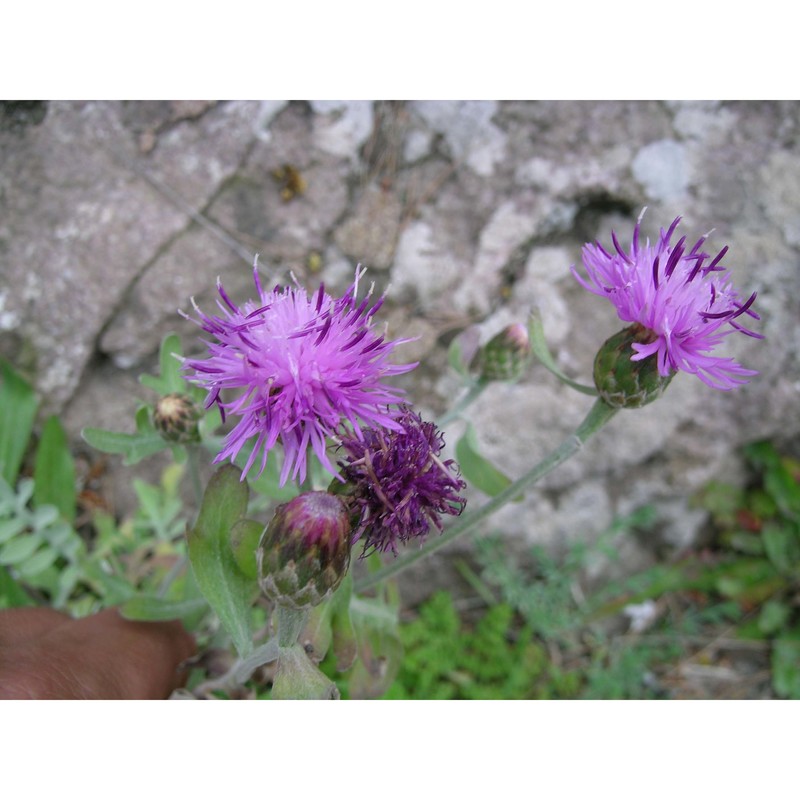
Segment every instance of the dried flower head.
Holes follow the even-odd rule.
[[[441,531],[442,525],[439,516],[443,514],[460,515],[467,501],[458,494],[466,485],[460,478],[457,466],[453,460],[441,460],[439,456],[444,445],[443,435],[432,422],[425,422],[405,405],[398,420],[403,426],[402,430],[367,429],[362,432],[362,437],[345,436],[340,444],[348,456],[339,463],[351,502],[361,517],[355,534],[364,542],[364,554],[376,550],[397,552],[397,543],[426,536],[432,523]]]
[[[713,258],[702,250],[708,235],[702,236],[687,252],[685,236],[673,245],[671,240],[681,218],[677,217],[666,231],[662,228],[656,245],[639,243],[641,215],[635,227],[629,252],[622,248],[616,236],[612,233],[615,252],[609,253],[598,243],[584,245],[583,264],[588,273],[588,281],[572,270],[579,283],[590,292],[608,298],[616,308],[621,321],[642,325],[649,333],[632,345],[634,362],[656,355],[659,375],[666,377],[679,370],[694,374],[711,387],[726,390],[747,382],[747,378],[758,373],[744,368],[733,359],[714,356],[710,353],[731,332],[737,331],[756,338],[764,338],[742,325],[744,316],[761,319],[752,309],[756,293],[744,301],[733,287],[730,275],[720,264],[729,247],[723,247]]]
[[[394,347],[408,339],[389,341],[374,331],[373,317],[383,303],[382,297],[370,306],[371,290],[362,301],[357,299],[359,281],[365,272],[357,268],[354,282],[342,298],[334,299],[321,287],[311,296],[299,285],[263,290],[256,267],[253,272],[259,300],[246,302],[241,308],[234,304],[218,282],[220,316],[207,316],[196,307],[201,328],[217,340],[208,343],[210,358],[185,360],[185,368],[194,372],[188,378],[208,390],[206,408],[216,403],[222,413],[241,417],[214,462],[235,458],[248,439],[255,442],[242,474],[244,478],[261,451],[260,473],[265,468],[269,452],[280,440],[285,456],[280,479],[282,486],[289,477],[305,479],[309,445],[327,470],[336,472],[326,453],[326,440],[345,421],[357,432],[362,424],[401,430],[389,405],[399,403],[403,392],[383,384],[383,379],[412,370],[417,364],[390,364],[388,359]],[[239,390],[239,396],[225,401],[220,395],[224,389]]]

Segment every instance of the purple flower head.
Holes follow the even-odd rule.
[[[398,412],[388,407],[399,402],[403,393],[382,383],[384,378],[408,372],[417,364],[391,364],[388,359],[395,346],[409,339],[387,341],[373,329],[373,317],[383,303],[382,297],[370,307],[371,290],[363,300],[357,300],[358,283],[365,272],[357,268],[354,283],[340,300],[331,298],[322,287],[310,296],[298,285],[264,291],[255,267],[254,278],[259,299],[235,306],[218,281],[220,316],[207,316],[196,307],[200,327],[217,340],[208,342],[209,359],[186,359],[184,368],[195,371],[187,378],[208,390],[206,408],[217,403],[224,419],[227,414],[240,417],[214,461],[233,460],[248,440],[255,440],[243,473],[244,478],[261,450],[260,474],[265,468],[269,452],[280,440],[285,454],[280,480],[282,486],[289,477],[305,479],[309,445],[327,470],[336,472],[326,453],[326,438],[347,421],[359,437],[361,424],[401,430],[394,418]],[[234,399],[222,400],[221,391],[227,389],[240,392]]]
[[[466,485],[460,478],[457,466],[453,460],[442,460],[438,457],[444,445],[443,435],[432,422],[425,422],[406,405],[398,418],[403,430],[364,430],[362,438],[347,436],[340,443],[348,457],[339,463],[356,509],[360,512],[360,520],[355,535],[364,542],[364,555],[375,550],[397,552],[397,543],[426,535],[432,523],[441,531],[440,514],[460,515],[467,501],[458,494]]]
[[[744,368],[733,359],[714,356],[710,353],[728,334],[737,331],[756,338],[764,338],[743,325],[743,317],[760,318],[751,308],[756,297],[755,293],[743,301],[732,285],[731,276],[720,263],[728,248],[724,247],[713,258],[702,250],[708,235],[702,237],[687,251],[685,236],[673,245],[671,240],[681,218],[677,217],[666,231],[662,227],[657,243],[652,247],[649,240],[643,245],[639,242],[641,215],[635,227],[629,252],[623,250],[614,232],[612,238],[615,252],[609,253],[598,243],[584,245],[583,264],[588,273],[588,281],[580,276],[573,266],[572,271],[579,283],[590,292],[608,298],[614,305],[622,321],[639,324],[651,332],[650,341],[631,345],[636,352],[631,360],[641,360],[656,354],[659,374],[665,378],[678,370],[694,374],[711,387],[726,390],[747,382],[747,378],[758,373]]]

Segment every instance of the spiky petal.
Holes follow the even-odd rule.
[[[744,318],[761,319],[752,309],[756,294],[743,300],[733,286],[730,274],[719,264],[729,248],[724,247],[713,258],[702,249],[708,236],[701,236],[691,248],[687,249],[685,236],[673,244],[672,239],[681,218],[677,217],[666,231],[662,228],[656,245],[639,243],[641,215],[634,229],[630,250],[625,251],[613,233],[614,252],[609,252],[598,243],[584,245],[583,263],[588,275],[588,280],[572,269],[577,281],[589,291],[610,300],[616,308],[620,319],[629,323],[637,323],[652,332],[646,343],[634,343],[632,361],[656,356],[659,374],[665,378],[681,370],[696,375],[710,387],[729,390],[748,381],[756,372],[743,367],[733,359],[711,355],[712,351],[733,331],[757,338],[764,338],[743,325]]]
[[[322,286],[311,295],[298,285],[263,290],[256,267],[253,275],[259,299],[236,306],[218,281],[220,316],[210,316],[197,309],[199,326],[216,341],[207,342],[210,358],[185,360],[189,380],[208,389],[206,408],[216,403],[222,414],[240,417],[215,461],[233,460],[248,440],[254,443],[243,472],[243,478],[261,453],[259,475],[266,466],[268,454],[280,441],[285,457],[280,478],[281,486],[290,478],[304,480],[307,469],[307,451],[310,446],[326,469],[336,472],[326,452],[326,439],[346,421],[359,436],[361,424],[399,430],[392,405],[401,401],[403,392],[384,383],[384,379],[412,370],[417,364],[391,364],[389,358],[395,347],[408,339],[388,341],[374,330],[374,316],[384,299],[371,304],[371,290],[363,300],[356,297],[363,271],[357,268],[354,283],[340,299],[333,299]],[[233,399],[222,399],[224,389],[239,392]]]

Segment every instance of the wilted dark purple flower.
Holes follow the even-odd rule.
[[[666,231],[662,228],[655,247],[648,241],[642,246],[639,241],[641,215],[634,229],[630,251],[626,252],[612,232],[615,252],[609,253],[598,243],[584,245],[583,262],[590,279],[583,279],[573,267],[573,273],[580,284],[591,292],[607,298],[614,304],[621,320],[641,325],[653,334],[643,343],[633,343],[634,360],[641,360],[656,354],[659,374],[665,378],[678,370],[694,374],[711,387],[726,390],[747,382],[747,378],[758,373],[744,368],[733,359],[714,356],[710,353],[731,332],[737,331],[756,338],[764,338],[741,324],[743,316],[760,319],[751,308],[756,297],[755,292],[744,301],[733,287],[730,275],[720,263],[728,248],[724,246],[714,258],[701,250],[708,236],[701,236],[690,250],[686,250],[686,236],[673,245],[671,240],[681,218],[677,217]]]
[[[217,403],[222,413],[241,416],[214,462],[235,458],[248,439],[255,442],[242,474],[244,478],[261,451],[260,473],[265,468],[269,452],[280,440],[285,456],[280,479],[282,486],[289,477],[305,479],[307,466],[307,450],[310,445],[325,468],[336,472],[326,453],[326,439],[346,421],[358,432],[361,424],[399,430],[391,404],[399,402],[404,393],[383,383],[383,378],[411,371],[417,364],[390,364],[388,358],[394,347],[408,339],[387,341],[373,329],[373,317],[382,304],[382,297],[370,307],[371,290],[363,300],[357,300],[358,284],[365,271],[357,270],[354,283],[341,299],[332,299],[321,286],[311,297],[298,285],[265,291],[254,268],[258,299],[236,307],[218,281],[220,316],[208,316],[195,307],[201,328],[217,340],[208,343],[210,358],[185,360],[185,368],[194,372],[187,378],[209,390],[205,407]],[[222,400],[222,389],[240,390],[238,398]]]
[[[374,429],[363,430],[363,438],[345,436],[341,443],[348,456],[339,463],[352,502],[360,513],[360,522],[355,534],[364,542],[364,553],[376,550],[397,552],[397,543],[424,536],[428,533],[431,523],[441,530],[440,514],[460,515],[467,501],[458,494],[466,485],[460,478],[457,466],[453,460],[442,460],[439,456],[444,445],[443,435],[432,422],[425,422],[406,405],[396,420],[404,426],[402,431]]]

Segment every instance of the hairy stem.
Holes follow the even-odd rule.
[[[191,483],[197,510],[201,507],[204,494],[199,471],[199,458],[200,448],[196,445],[191,444],[186,447],[188,464]]]
[[[438,419],[436,420],[436,424],[441,427],[458,418],[483,392],[490,383],[487,381],[478,380],[470,386],[468,390],[458,402],[449,410]]]
[[[206,697],[214,691],[222,691],[228,693],[245,683],[258,667],[276,660],[280,651],[276,637],[273,637],[263,645],[257,648],[248,656],[237,660],[225,674],[215,679],[208,680],[196,686],[192,693],[196,697]]]

